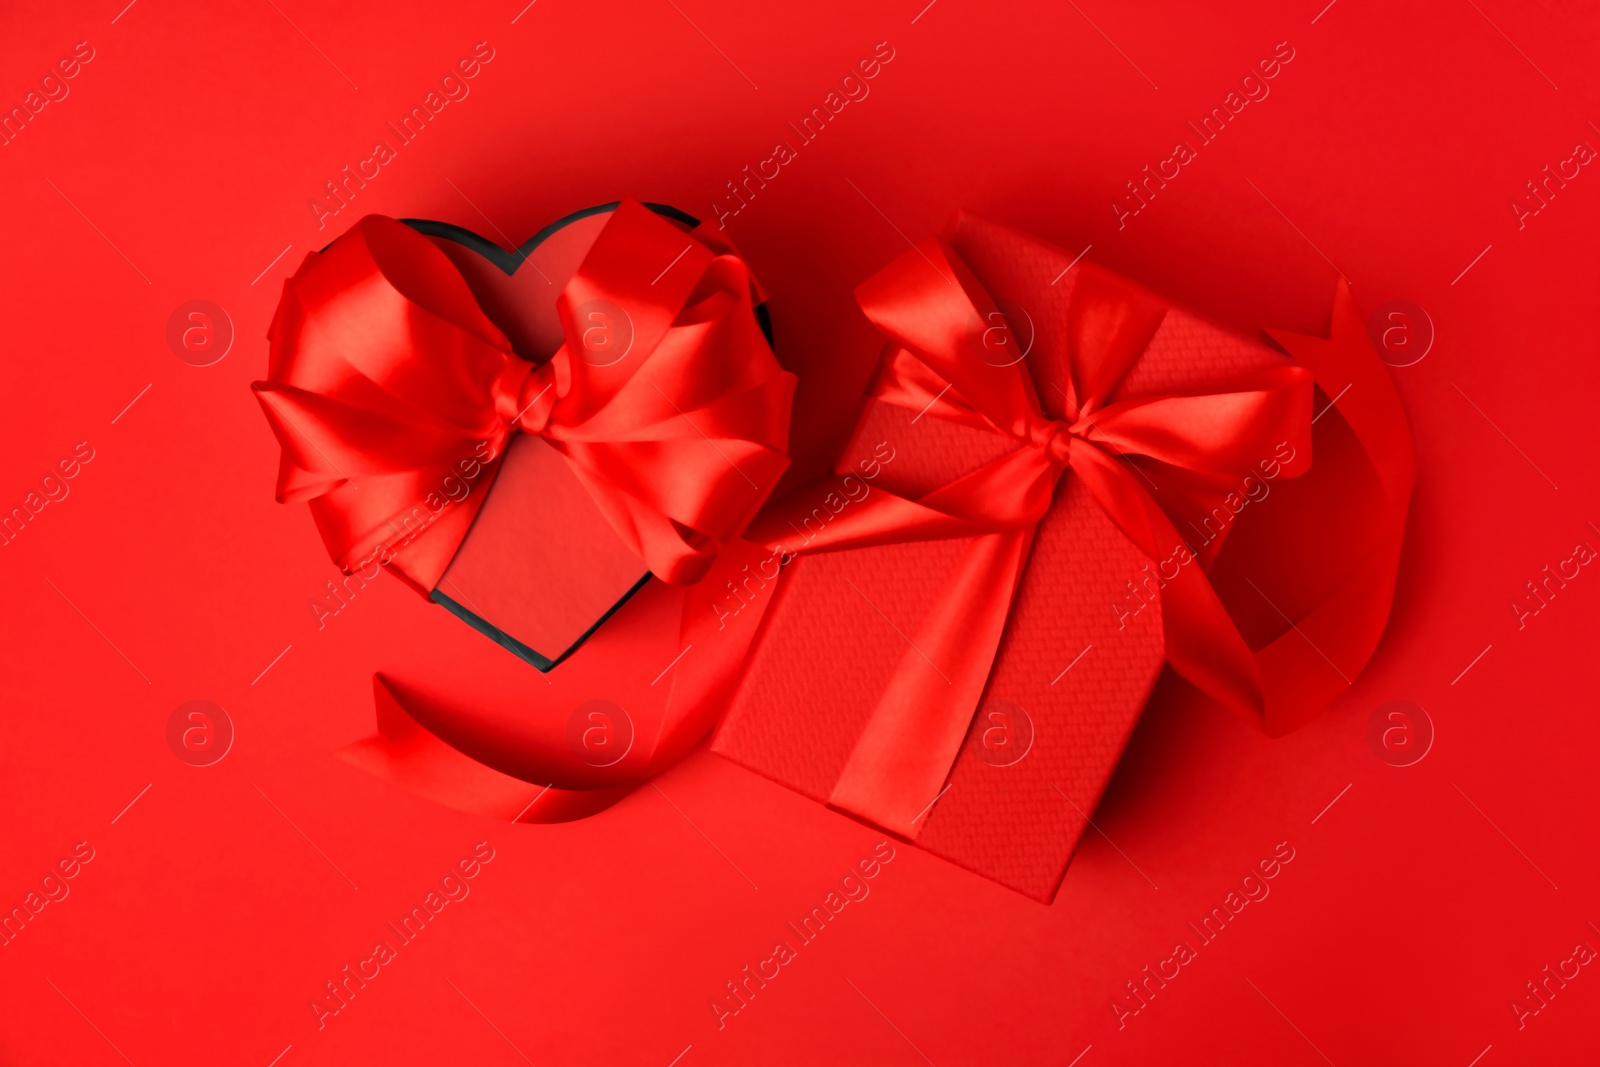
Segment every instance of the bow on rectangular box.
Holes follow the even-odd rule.
[[[1022,235],[960,215],[941,239],[928,239],[857,289],[864,312],[889,339],[865,407],[835,472],[769,507],[746,535],[770,554],[730,585],[720,613],[764,612],[761,631],[712,747],[725,757],[1039,900],[1050,900],[1164,663],[1203,694],[1278,734],[1299,724],[1339,694],[1370,657],[1387,616],[1412,476],[1409,434],[1397,397],[1341,289],[1332,340],[1278,335],[1297,358],[1221,329],[1105,270]],[[1351,401],[1320,423],[1313,460],[1313,388]],[[1222,552],[1235,539],[1249,552]]]

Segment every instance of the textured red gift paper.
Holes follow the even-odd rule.
[[[1080,479],[1067,475],[1038,530],[986,688],[945,788],[917,828],[916,845],[1042,901],[1051,900],[1165,660],[1160,603],[1151,577],[1153,562],[1118,529]],[[950,540],[877,546],[793,560],[773,596],[746,673],[713,742],[714,751],[825,803],[878,697],[965,543]],[[951,241],[1011,323],[1007,343],[1029,370],[1045,414],[1059,419],[1066,375],[1062,337],[1082,272],[1069,254],[1024,237],[970,222],[956,225]],[[915,498],[1014,449],[1011,440],[870,398],[837,468],[903,497]],[[1148,394],[1222,391],[1243,375],[1288,362],[1283,354],[1172,306],[1110,400],[1114,402]],[[1200,520],[1183,533],[1200,559],[1213,560],[1236,523],[1249,517],[1247,504]],[[1285,441],[1263,456],[1250,484],[1257,488],[1295,458]]]

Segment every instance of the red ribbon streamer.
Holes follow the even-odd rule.
[[[1045,416],[1028,369],[1020,362],[999,366],[979,350],[983,326],[1004,319],[974,273],[945,240],[933,238],[902,256],[856,290],[861,307],[890,341],[870,393],[874,399],[1003,436],[1016,447],[999,458],[913,500],[878,490],[837,516],[799,551],[829,551],[918,540],[970,538],[969,546],[890,677],[830,796],[831,805],[909,839],[940,794],[984,690],[1038,523],[1067,471],[1082,480],[1111,519],[1150,558],[1179,564],[1161,591],[1167,659],[1176,672],[1212,698],[1278,734],[1304,721],[1343,688],[1304,666],[1308,640],[1296,626],[1260,650],[1250,648],[1213,588],[1201,560],[1148,490],[1135,464],[1155,461],[1167,488],[1204,512],[1282,442],[1292,444],[1297,461],[1284,465],[1283,476],[1303,474],[1310,457],[1313,381],[1333,395],[1357,375],[1381,412],[1359,436],[1369,450],[1395,457],[1384,485],[1396,515],[1392,535],[1309,616],[1321,632],[1344,631],[1339,650],[1364,665],[1387,618],[1411,478],[1409,433],[1385,371],[1349,330],[1349,293],[1341,289],[1333,343],[1305,337],[1282,342],[1310,365],[1285,364],[1246,376],[1219,393],[1147,395],[1109,402],[1117,387],[1148,345],[1168,305],[1095,264],[1081,264],[1063,315],[1068,376],[1059,420]],[[792,553],[792,530],[844,481],[839,475],[808,484],[764,513],[747,536]],[[997,228],[967,220],[958,227],[962,241],[1015,239]]]
[[[671,768],[701,742],[728,702],[760,620],[755,609],[723,621],[713,609],[727,581],[740,575],[741,567],[766,559],[764,550],[737,540],[720,553],[707,580],[686,588],[651,587],[634,598],[554,675],[555,687],[524,690],[493,679],[485,686],[498,696],[485,698],[481,689],[459,694],[446,683],[423,688],[389,676],[373,676],[377,732],[338,751],[339,757],[406,790],[454,808],[500,821],[531,823],[563,822],[583,818],[616,803],[650,778]],[[570,745],[541,727],[565,723],[582,693],[608,692],[606,675],[638,650],[624,634],[641,626],[670,626],[675,640],[670,647],[687,649],[625,711],[636,734],[624,759],[598,768],[577,757]]]
[[[368,215],[321,253],[311,253],[286,285],[271,327],[268,380],[252,385],[282,449],[277,494],[279,502],[307,501],[334,562],[349,573],[379,555],[424,595],[436,585],[471,525],[513,432],[540,434],[564,456],[616,531],[658,577],[672,584],[690,584],[704,576],[721,545],[741,532],[784,472],[794,376],[780,369],[752,314],[754,283],[745,264],[724,245],[683,231],[632,200],[617,209],[557,301],[566,341],[548,361],[535,365],[491,322],[448,257],[427,238],[393,219]],[[577,310],[596,300],[624,310],[634,327],[629,355],[603,366],[583,358]],[[435,518],[425,504],[467,461],[485,467],[468,497]]]

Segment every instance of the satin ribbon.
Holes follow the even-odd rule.
[[[1285,441],[1297,457],[1281,474],[1293,478],[1309,464],[1313,374],[1289,362],[1246,376],[1219,392],[1110,398],[1149,343],[1168,308],[1164,301],[1088,262],[1080,266],[1065,307],[1067,378],[1057,417],[1046,415],[1026,363],[996,360],[993,332],[1005,319],[972,270],[943,239],[925,240],[856,290],[865,315],[890,339],[869,395],[883,402],[994,434],[1014,447],[998,458],[913,500],[878,489],[838,514],[802,548],[794,545],[793,531],[832,493],[844,493],[843,475],[812,482],[766,511],[747,535],[779,551],[809,553],[922,540],[969,538],[969,543],[885,686],[830,796],[831,805],[908,839],[941,793],[986,685],[1035,533],[1063,476],[1078,477],[1121,531],[1152,560],[1177,567],[1161,591],[1167,659],[1175,671],[1214,699],[1258,722],[1269,714],[1261,664],[1230,618],[1185,539],[1147,488],[1139,464],[1154,462],[1165,486],[1202,508],[1217,501]]]
[[[410,681],[382,674],[373,676],[377,733],[338,750],[337,756],[396,785],[456,809],[503,821],[531,823],[563,822],[583,818],[614,803],[651,778],[671,768],[700,744],[729,700],[761,621],[757,609],[720,619],[713,605],[726,596],[725,585],[768,557],[765,551],[742,540],[724,547],[706,580],[681,589],[652,585],[630,601],[545,683],[530,686],[528,673],[505,663],[504,655],[479,642],[454,675],[418,686],[418,665],[408,664]],[[563,728],[575,706],[596,695],[616,698],[632,720],[633,738],[624,759],[598,768],[577,757]],[[671,628],[670,650],[642,665],[636,640],[642,626]],[[643,668],[642,685],[618,680]],[[461,676],[486,683],[460,689]],[[514,687],[499,680],[515,676]]]
[[[1318,386],[1329,399],[1326,411],[1335,407],[1371,468],[1378,490],[1368,504],[1378,532],[1350,570],[1318,602],[1297,616],[1283,633],[1255,651],[1267,693],[1266,732],[1278,737],[1302,726],[1344,692],[1373,656],[1391,613],[1416,470],[1414,447],[1404,406],[1386,366],[1373,354],[1363,317],[1342,277],[1337,287],[1328,338],[1277,330],[1267,330],[1269,336],[1316,376]],[[1322,562],[1310,555],[1300,565],[1311,569]],[[1325,422],[1326,433],[1338,432]]]
[[[665,582],[688,585],[704,576],[721,546],[744,529],[787,467],[786,447],[794,377],[780,368],[753,316],[754,282],[744,263],[723,243],[686,233],[633,200],[618,206],[557,303],[566,341],[550,359],[536,365],[484,314],[454,263],[428,239],[393,219],[368,215],[321,253],[311,253],[286,285],[271,327],[268,380],[252,385],[282,449],[276,499],[308,502],[330,554],[349,573],[378,558],[425,595],[437,584],[475,517],[513,433],[538,434],[562,453],[620,538]],[[596,305],[627,316],[632,328],[632,347],[615,363],[585,357],[581,315]],[[466,481],[473,489],[461,502],[435,509],[450,487]]]

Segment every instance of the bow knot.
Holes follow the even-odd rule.
[[[519,358],[511,357],[491,388],[496,413],[505,424],[507,434],[518,429],[526,433],[536,435],[544,433],[561,395],[558,389],[558,359],[553,359],[537,366]],[[563,351],[558,358],[565,358]]]
[[[1030,445],[1043,451],[1049,458],[1054,469],[1054,477],[1058,477],[1070,465],[1074,438],[1083,435],[1082,423],[1070,425],[1066,421],[1038,417],[1028,420],[1028,438]]]

